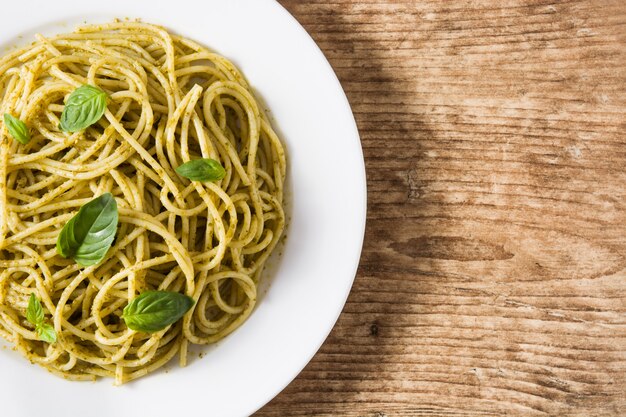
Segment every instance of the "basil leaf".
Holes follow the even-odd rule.
[[[24,122],[8,113],[4,113],[4,122],[9,132],[13,138],[22,144],[27,144],[30,139],[30,133],[25,123]]]
[[[49,323],[43,323],[36,327],[36,331],[38,336],[40,340],[47,342],[51,344],[57,342],[57,335],[55,330]]]
[[[44,318],[44,313],[43,308],[40,302],[37,298],[34,293],[31,293],[26,313],[26,317],[29,322],[34,325],[37,326],[43,322]]]
[[[177,167],[176,172],[180,175],[194,181],[216,181],[224,178],[226,173],[224,167],[217,161],[212,159],[204,158],[189,161]]]
[[[34,293],[31,293],[27,309],[26,316],[27,320],[32,324],[35,325],[35,330],[40,340],[47,342],[51,344],[56,342],[57,336],[53,327],[49,324],[44,322],[44,312],[40,300],[36,297]]]
[[[105,112],[107,104],[107,97],[106,93],[97,87],[89,85],[83,85],[70,94],[62,113],[59,126],[62,131],[67,132],[76,132],[84,129],[96,123],[102,116]]]
[[[58,237],[56,247],[58,253],[65,258],[73,258],[80,266],[88,266],[97,264],[104,258],[115,237],[118,221],[118,213],[116,201],[110,193],[106,193],[81,207],[79,211],[62,229]]]
[[[176,292],[166,291],[148,291],[135,298],[124,308],[122,317],[130,329],[150,333],[161,330],[180,319],[194,304],[194,300],[187,296]]]

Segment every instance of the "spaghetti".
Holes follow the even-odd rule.
[[[190,344],[210,344],[228,335],[245,321],[256,304],[257,285],[265,263],[280,238],[284,227],[283,196],[286,162],[283,147],[241,73],[231,62],[192,41],[150,24],[118,21],[109,24],[82,26],[73,33],[46,38],[38,35],[37,41],[0,59],[0,113],[11,113],[29,126],[31,137],[26,145],[13,140],[3,124],[0,137],[0,335],[13,344],[24,357],[69,380],[91,380],[100,376],[113,377],[118,385],[145,375],[163,366],[178,354],[180,365],[185,366]],[[100,264],[84,267],[59,255],[54,247],[61,229],[84,204],[105,193],[113,194],[120,217],[115,241]],[[129,329],[121,318],[125,306],[141,293],[153,290],[174,291],[190,296],[196,303],[181,320],[153,334]],[[78,87],[85,84],[98,87],[109,95],[104,117],[90,127],[71,134],[58,129],[65,98]],[[175,172],[182,163],[201,157],[220,161],[227,174],[217,182],[190,181]],[[55,343],[41,341],[25,314],[32,293],[40,300],[46,316],[58,336]]]

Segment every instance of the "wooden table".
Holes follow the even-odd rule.
[[[313,36],[337,72],[350,101],[358,124],[367,167],[369,199],[367,232],[359,271],[349,301],[331,335],[313,360],[290,386],[257,414],[261,416],[539,416],[626,416],[626,0],[527,1],[377,0],[304,1],[286,0],[281,2]]]

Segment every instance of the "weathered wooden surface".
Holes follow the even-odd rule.
[[[350,416],[626,416],[626,1],[583,0],[579,1],[307,1],[283,0],[285,6],[312,35],[333,65],[351,102],[360,131],[368,173],[369,202],[368,225],[361,264],[351,296],[331,336],[299,377],[257,415],[270,417],[317,415]]]

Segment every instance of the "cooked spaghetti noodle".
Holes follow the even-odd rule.
[[[0,61],[0,113],[11,113],[29,125],[32,137],[25,146],[12,139],[2,124],[0,150],[0,334],[27,358],[60,376],[74,380],[90,380],[100,376],[114,377],[118,385],[159,369],[178,354],[180,365],[186,365],[189,345],[215,343],[241,325],[255,306],[257,286],[264,264],[280,238],[284,228],[283,193],[286,165],[284,150],[243,76],[231,62],[198,44],[153,25],[136,22],[114,22],[109,24],[84,26],[72,33],[46,38],[40,35],[33,44],[5,55]],[[82,205],[107,192],[113,193],[119,210],[119,225],[113,246],[99,264],[84,268],[54,251],[60,230]],[[195,299],[195,306],[178,322],[153,334],[130,330],[121,318],[124,307],[138,294],[152,289],[181,292]],[[99,122],[75,134],[59,131],[59,121],[66,96],[83,84],[97,86],[108,94],[107,110]],[[196,158],[211,158],[221,162],[227,175],[218,182],[189,181],[174,172],[177,166]],[[37,295],[58,338],[55,344],[41,341],[25,316],[30,294]]]

